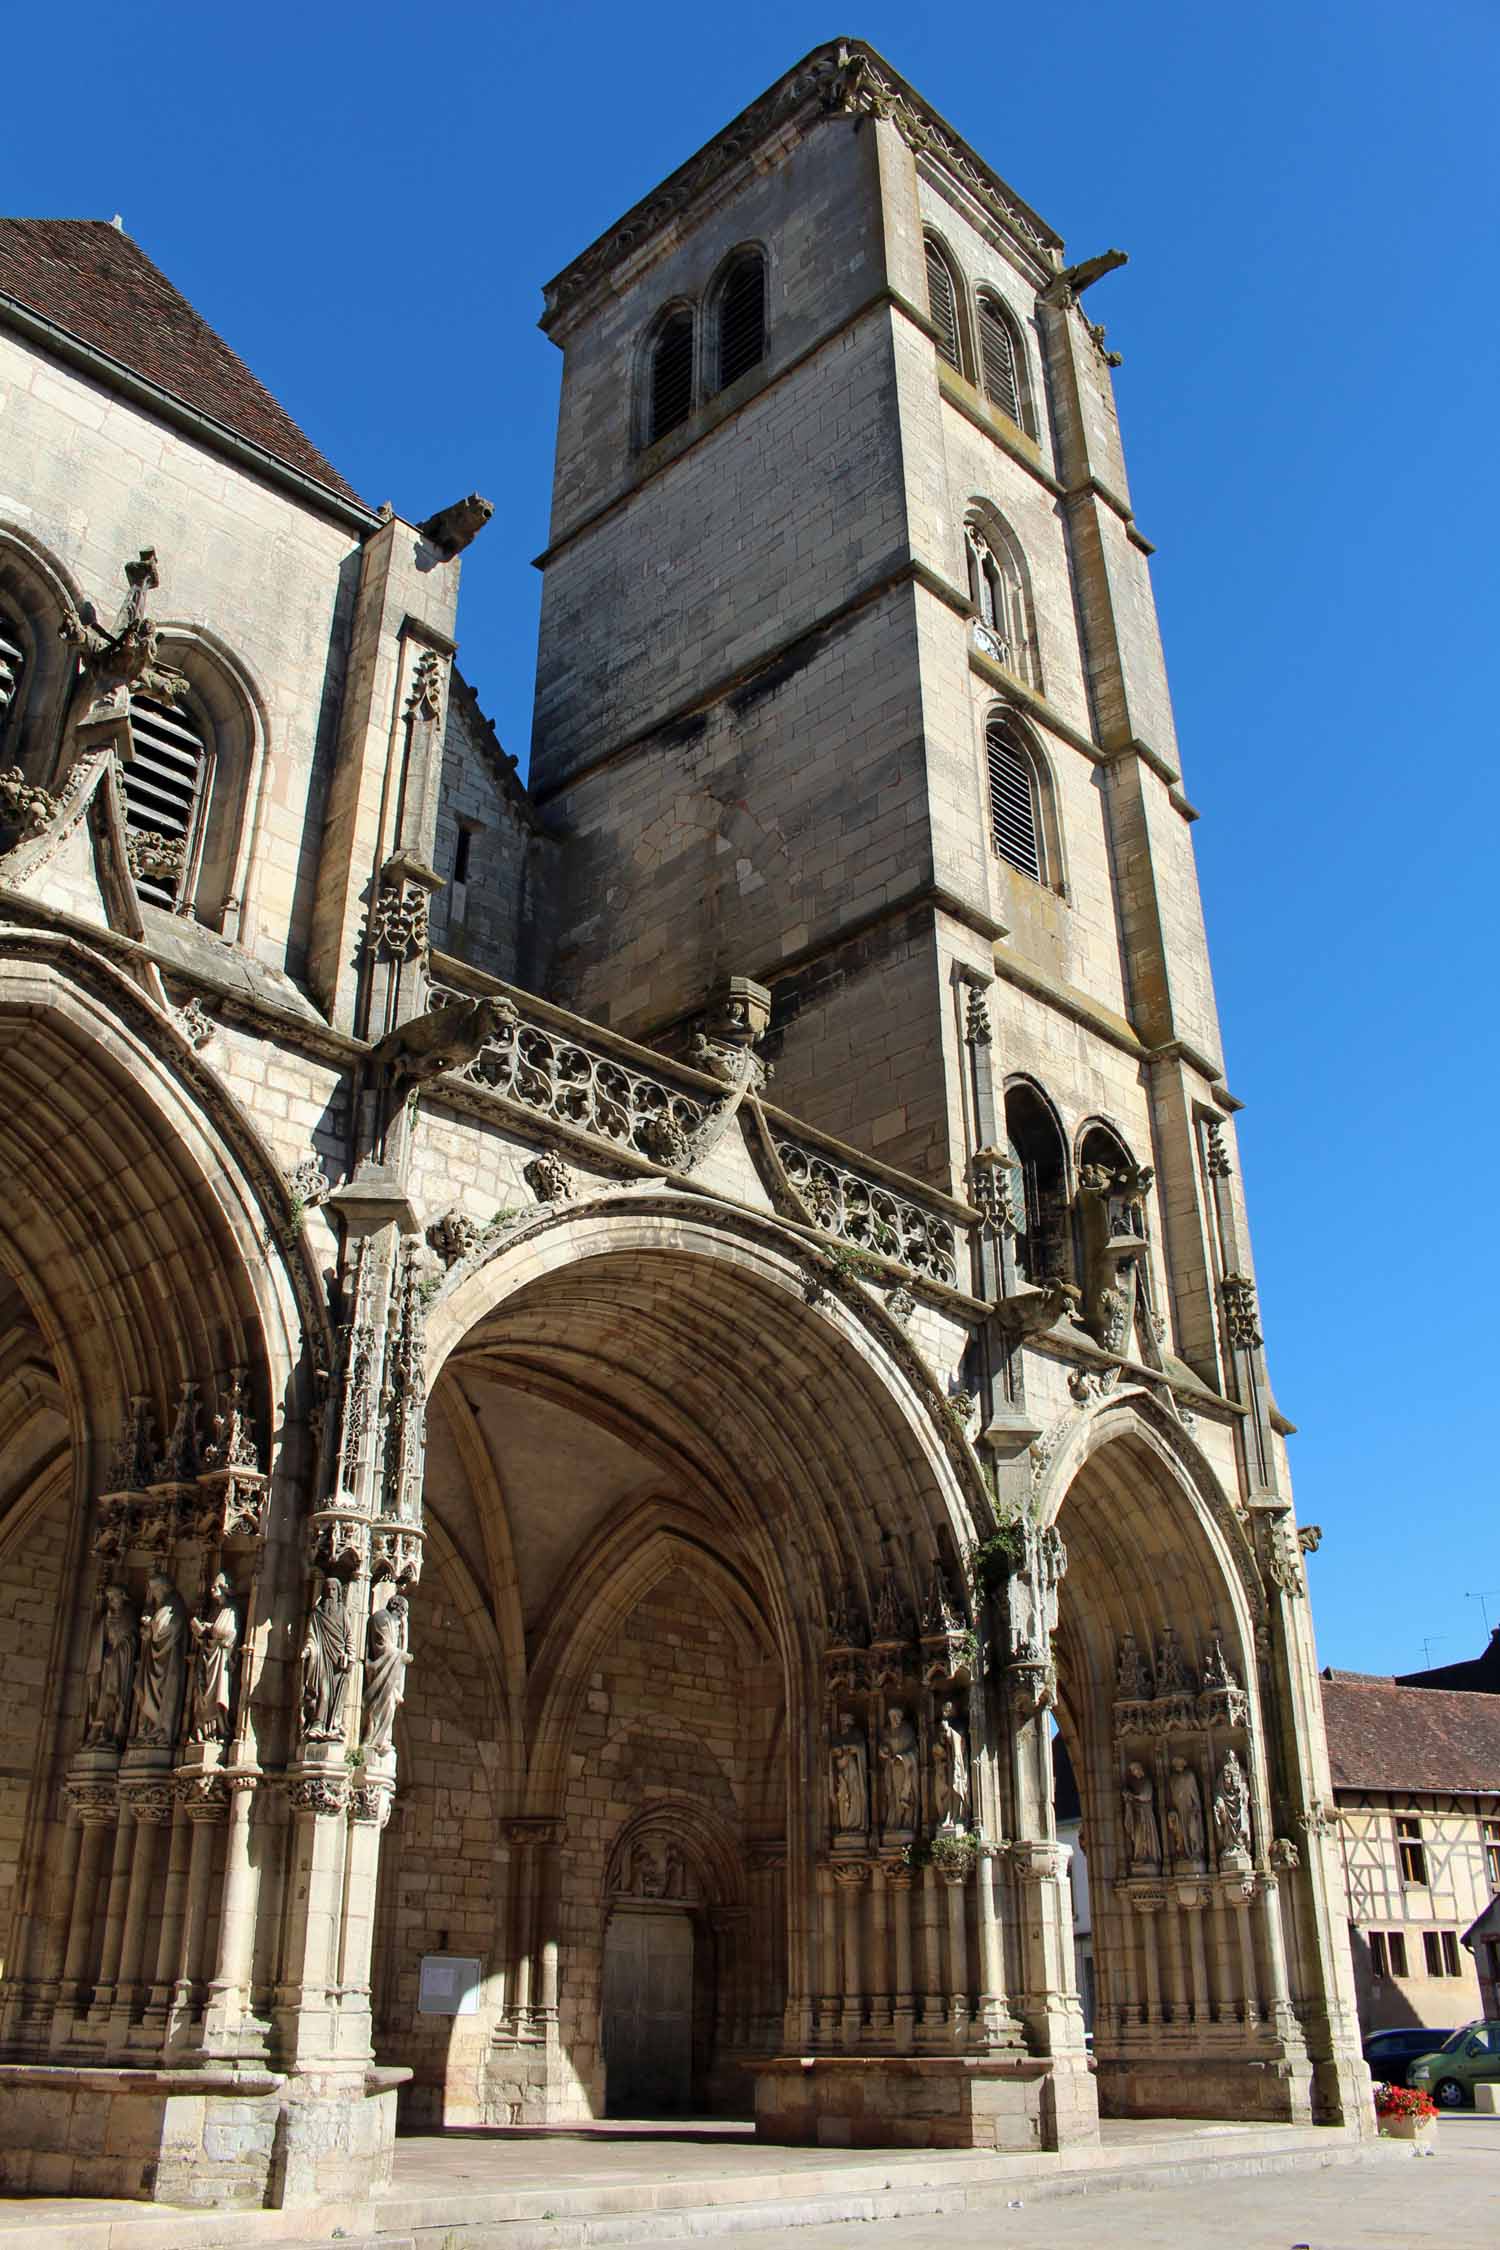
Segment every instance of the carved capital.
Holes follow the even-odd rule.
[[[111,1825],[117,1817],[118,1805],[117,1783],[110,1781],[70,1781],[63,1786],[65,1799],[82,1827]]]
[[[223,1777],[215,1771],[178,1775],[175,1784],[176,1792],[188,1819],[194,1821],[216,1822],[225,1819],[227,1812],[227,1793]]]
[[[342,1778],[329,1774],[317,1775],[303,1775],[293,1778],[289,1785],[289,1800],[295,1813],[313,1815],[342,1815],[346,1800],[346,1785]]]
[[[390,1782],[356,1781],[350,1785],[348,1797],[348,1815],[351,1822],[371,1824],[383,1828],[389,1819],[393,1798],[393,1790]]]

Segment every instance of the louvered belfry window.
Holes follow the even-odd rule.
[[[130,706],[133,753],[123,777],[132,866],[139,894],[150,903],[170,908],[179,904],[190,868],[205,776],[205,740],[198,726],[184,707],[172,707],[153,698],[133,695]]]
[[[648,442],[652,443],[683,423],[691,411],[693,399],[694,326],[692,314],[685,309],[670,316],[658,334],[652,353]]]
[[[0,609],[0,742],[4,742],[11,720],[19,710],[23,675],[25,667],[25,654],[19,629],[4,611]]]
[[[720,291],[718,321],[718,389],[725,389],[764,357],[766,342],[765,296],[765,268],[759,253],[748,252],[735,260]]]
[[[1031,761],[1002,719],[991,720],[986,735],[992,843],[996,852],[1019,871],[1037,881],[1042,879],[1035,778]]]
[[[1022,420],[1015,340],[1008,322],[993,298],[980,299],[978,320],[980,353],[984,387],[987,397],[1018,425]]]
[[[953,274],[946,258],[936,243],[929,236],[925,241],[926,268],[930,315],[937,334],[937,346],[940,356],[957,371],[962,371],[959,337],[957,301]]]

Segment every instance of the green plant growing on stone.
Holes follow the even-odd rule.
[[[1024,1520],[1019,1515],[1002,1520],[987,1538],[970,1549],[967,1557],[970,1579],[976,1595],[986,1597],[995,1594],[1023,1565],[1026,1553],[1026,1528]]]
[[[938,1833],[929,1847],[931,1862],[942,1874],[955,1877],[966,1876],[973,1864],[977,1850],[976,1842],[973,1836],[965,1832]]]

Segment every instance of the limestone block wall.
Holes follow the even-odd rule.
[[[22,1878],[27,1810],[44,1717],[44,1698],[54,1626],[63,1592],[62,1577],[68,1529],[68,1490],[64,1484],[48,1502],[27,1511],[0,1548],[0,1969],[9,1958],[18,1890]]]
[[[259,761],[258,780],[244,811],[252,844],[239,913],[239,938],[256,956],[297,976],[305,967],[326,775],[343,669],[359,534],[193,444],[185,436],[9,336],[0,337],[0,404],[7,436],[0,527],[13,522],[52,556],[106,620],[114,617],[126,593],[121,567],[144,547],[155,548],[162,584],[150,601],[170,660],[240,705],[246,754]],[[244,777],[221,771],[214,790],[228,794]]]
[[[470,689],[456,671],[452,674],[444,737],[434,865],[448,880],[431,901],[432,943],[478,969],[512,983],[525,976],[536,906],[533,862],[537,854],[536,833],[521,786]]]
[[[412,1661],[397,1739],[401,1785],[383,1842],[372,1971],[377,2056],[415,2071],[402,2113],[434,2124],[482,2122],[485,2060],[497,2024],[505,1946],[498,1891],[504,1805],[496,1784],[502,1759],[495,1667],[465,1624],[461,1569],[439,1563],[412,1609]],[[432,1952],[479,1958],[486,1973],[475,2013],[457,2016],[423,2015],[418,2010],[421,1958]]]

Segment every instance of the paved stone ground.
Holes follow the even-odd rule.
[[[1198,2250],[1395,2250],[1442,2244],[1446,2250],[1484,2250],[1500,2241],[1500,2118],[1440,2119],[1435,2156],[1410,2163],[1342,2166],[1324,2172],[1218,2180],[1179,2188],[1119,2190],[1049,2199],[957,2216],[744,2233],[729,2238],[733,2250],[770,2250],[800,2243],[805,2250],[973,2250]]]

